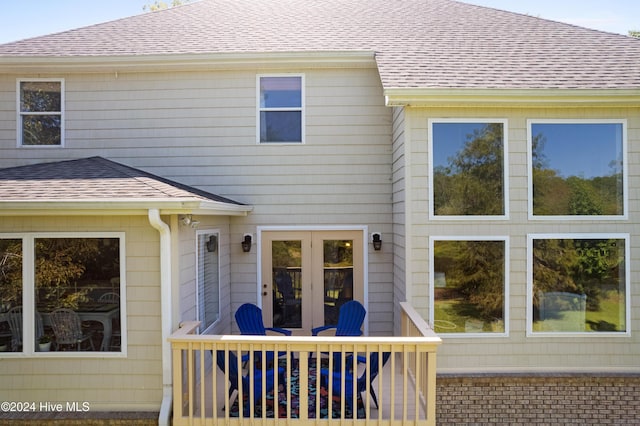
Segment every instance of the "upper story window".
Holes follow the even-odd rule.
[[[597,121],[575,120],[529,120],[529,161],[530,167],[529,180],[529,217],[537,219],[621,219],[627,216],[626,163],[626,122],[622,120],[605,120]]]
[[[507,218],[508,212],[507,182],[507,155],[506,120],[468,119],[430,120],[429,157],[431,168],[429,178],[431,191],[430,202],[430,218],[435,219],[486,219]]]
[[[280,76],[258,76],[258,143],[304,143],[304,76],[298,76],[288,75]]]
[[[18,146],[62,146],[64,137],[63,115],[64,97],[64,80],[46,80],[36,79],[34,80],[18,80],[18,133]]]

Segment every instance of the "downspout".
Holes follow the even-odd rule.
[[[163,398],[161,404],[158,422],[159,426],[168,426],[170,421],[172,405],[172,370],[171,349],[168,339],[172,331],[172,311],[171,296],[172,292],[171,273],[171,229],[160,217],[159,209],[149,209],[148,213],[149,223],[160,233],[160,274],[161,296],[161,318],[162,352],[163,388]]]

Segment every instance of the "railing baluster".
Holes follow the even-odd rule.
[[[315,423],[333,420],[333,393],[344,395],[335,406],[341,412],[339,424],[354,424],[362,422],[358,417],[358,384],[359,372],[357,358],[359,352],[366,356],[362,401],[364,405],[365,423],[380,424],[435,425],[436,349],[440,340],[410,306],[404,302],[402,306],[402,329],[405,336],[389,337],[321,337],[280,336],[195,335],[194,323],[187,323],[170,337],[173,357],[174,409],[174,426],[215,424],[218,416],[223,417],[226,424],[271,424],[283,421],[287,424]],[[226,366],[230,365],[229,352],[237,354],[235,361],[240,376],[237,383],[237,402],[232,403],[228,390],[230,385],[229,367],[223,372],[218,370],[217,351],[221,351]],[[291,404],[294,397],[289,380],[294,374],[292,354],[297,354],[300,406],[295,412]],[[288,405],[283,411],[288,419],[279,419],[279,389],[283,384]],[[322,354],[331,354],[325,362],[328,367],[328,387],[321,389]],[[267,402],[271,389],[267,384],[270,372],[273,376],[273,419],[267,416]],[[279,352],[286,354],[284,383],[279,373]],[[334,369],[344,378],[352,375],[353,379],[351,384],[333,378]],[[308,374],[310,361],[315,356],[316,365],[315,376]],[[327,397],[327,414],[321,408],[321,393]],[[309,394],[309,384],[313,380],[316,384],[316,395]],[[243,367],[242,353],[249,355],[248,370]],[[267,365],[267,355],[272,351],[274,355],[274,365]],[[377,382],[371,383],[371,370],[378,369]],[[371,394],[375,391],[379,407],[376,411]],[[309,403],[315,397],[315,412],[309,412]],[[352,357],[352,371],[347,370],[347,357]],[[385,367],[383,359],[385,351],[391,354]],[[347,405],[352,407],[351,418],[345,415]],[[378,361],[371,361],[371,353],[379,353]],[[257,415],[256,403],[263,408]],[[255,399],[256,388],[262,397]],[[251,419],[243,419],[246,410]],[[242,384],[243,374],[249,383]],[[251,373],[255,369],[262,379]],[[263,362],[256,367],[258,356]],[[326,414],[330,419],[320,419]],[[240,415],[236,419],[236,407]]]

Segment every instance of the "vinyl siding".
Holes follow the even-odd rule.
[[[407,217],[406,187],[407,159],[405,155],[407,144],[406,135],[407,127],[404,108],[393,108],[393,146],[392,174],[393,232],[394,257],[393,264],[394,288],[394,306],[399,307],[399,303],[407,300],[406,283],[407,266],[406,261]],[[400,310],[396,308],[394,314],[394,334],[400,334]]]
[[[239,243],[244,233],[256,234],[257,226],[364,226],[383,235],[383,250],[374,253],[369,243],[369,330],[371,334],[391,334],[393,312],[391,170],[391,110],[385,106],[379,77],[372,63],[372,68],[291,69],[286,72],[305,75],[305,145],[256,144],[256,74],[270,74],[270,69],[147,73],[130,72],[58,75],[49,76],[65,79],[66,95],[65,115],[66,137],[64,148],[16,148],[15,80],[31,75],[0,75],[0,167],[98,155],[253,206],[253,212],[247,217],[229,219],[230,312],[242,303],[258,301],[257,264],[257,245],[247,254],[241,252]],[[179,279],[182,284],[180,315],[191,316],[188,306],[193,299],[190,288],[192,277],[190,253],[180,241]]]
[[[420,312],[428,312],[429,236],[505,235],[510,238],[509,290],[510,294],[510,336],[502,338],[446,338],[438,353],[438,367],[440,372],[527,371],[638,371],[638,356],[640,320],[638,305],[640,289],[636,284],[640,278],[640,257],[638,246],[640,235],[640,202],[637,191],[640,186],[640,109],[636,108],[526,108],[409,109],[406,114],[411,117],[411,153],[413,165],[411,172],[412,235],[408,237],[412,245],[412,256],[409,262],[412,270],[411,301]],[[592,335],[581,337],[526,337],[526,295],[527,261],[526,236],[532,233],[630,233],[630,256],[631,274],[628,289],[631,293],[631,335],[617,337]],[[572,221],[568,220],[551,221],[528,220],[527,213],[528,184],[527,147],[527,119],[541,119],[545,118],[580,119],[627,119],[627,142],[629,210],[629,220]],[[445,118],[471,117],[508,118],[510,220],[492,221],[429,221],[428,206],[427,122],[429,118]]]
[[[50,401],[54,402],[77,401],[89,402],[92,411],[116,410],[121,411],[146,410],[158,410],[162,397],[162,387],[159,252],[159,233],[151,227],[145,217],[79,217],[65,218],[43,217],[4,217],[0,223],[0,233],[43,232],[125,232],[126,258],[127,356],[118,358],[87,358],[70,356],[66,358],[48,358],[39,354],[38,358],[4,358],[0,364],[0,375],[4,384],[0,389],[0,399],[7,401]]]

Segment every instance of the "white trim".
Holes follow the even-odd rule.
[[[16,122],[16,135],[17,139],[16,143],[18,148],[38,149],[47,148],[65,148],[65,78],[18,78],[16,81],[16,113],[17,117]],[[21,82],[60,82],[61,99],[60,112],[54,111],[23,113],[21,110]],[[60,136],[61,140],[59,145],[22,145],[22,139],[23,135],[22,118],[23,115],[60,115]]]
[[[127,304],[126,293],[126,245],[125,232],[89,232],[37,232],[15,233],[0,233],[0,239],[18,239],[22,240],[23,260],[22,268],[23,274],[23,298],[22,302],[24,327],[23,328],[23,352],[0,352],[0,358],[19,357],[54,358],[127,358],[127,315],[126,308]],[[119,242],[120,304],[121,348],[119,352],[111,351],[97,351],[59,352],[36,352],[34,334],[35,267],[35,240],[41,238],[117,238]]]
[[[631,337],[631,284],[631,279],[630,234],[626,233],[554,233],[552,234],[527,234],[526,279],[526,337],[581,337],[579,338],[592,337],[600,338],[603,337]],[[625,240],[625,320],[626,331],[622,332],[597,332],[593,331],[577,332],[533,332],[533,241],[537,239],[571,239],[575,240],[580,239],[621,239]]]
[[[433,329],[435,318],[435,279],[434,256],[434,246],[436,241],[500,241],[504,242],[504,277],[503,290],[504,294],[503,299],[504,332],[493,332],[471,333],[464,332],[458,333],[454,333],[438,332],[438,335],[444,338],[480,338],[509,337],[510,309],[510,294],[509,290],[510,286],[510,240],[509,236],[473,236],[464,235],[460,236],[429,236],[429,266],[429,324]]]
[[[428,162],[429,166],[428,175],[428,183],[429,191],[428,195],[429,205],[429,219],[436,221],[477,221],[500,220],[509,220],[510,211],[509,200],[509,174],[508,139],[509,127],[507,118],[497,118],[490,117],[486,118],[432,118],[428,119]],[[490,124],[497,123],[503,125],[503,198],[504,214],[500,215],[435,215],[434,198],[434,171],[433,144],[434,140],[433,133],[433,124],[450,123]]]
[[[302,68],[326,69],[331,68],[361,68],[376,69],[375,54],[372,50],[343,51],[331,50],[325,51],[278,52],[258,52],[183,54],[168,53],[164,54],[96,56],[59,57],[31,55],[27,56],[3,56],[3,71],[10,73],[42,73],[44,68],[50,72],[73,74],[93,72],[110,73],[141,72],[156,72],[160,69],[174,72],[178,71],[242,70],[255,70],[258,64],[272,69],[287,70]]]
[[[369,240],[369,233],[367,225],[342,225],[334,226],[316,225],[314,226],[260,226],[256,227],[257,263],[257,290],[258,300],[263,300],[260,296],[261,292],[262,274],[262,232],[275,232],[298,231],[308,232],[323,231],[351,231],[362,232],[363,256],[363,305],[367,311],[367,315],[364,322],[364,334],[368,336],[369,328],[369,320],[370,318],[368,304],[369,300],[368,296],[369,290],[369,284],[368,280],[369,270],[369,252],[368,248]]]
[[[216,320],[212,322],[210,326],[202,329],[199,327],[199,334],[209,334],[210,331],[215,328],[220,321],[222,308],[221,303],[222,297],[220,281],[221,274],[220,255],[220,230],[216,228],[214,229],[196,230],[195,247],[196,254],[195,259],[196,292],[195,290],[196,300],[195,302],[196,306],[196,321],[201,321],[200,316],[200,302],[199,297],[200,291],[200,286],[199,279],[200,275],[199,267],[200,263],[199,238],[202,235],[216,235],[218,242],[218,246],[215,253],[218,258],[217,264],[218,286],[217,290],[218,294],[218,314]]]
[[[493,108],[498,107],[531,107],[546,110],[550,108],[567,107],[596,108],[620,106],[637,106],[640,101],[640,89],[556,89],[552,88],[534,89],[465,89],[437,88],[433,89],[388,87],[383,90],[387,106],[440,107],[482,107]]]
[[[555,221],[579,221],[584,220],[595,221],[618,220],[628,220],[629,204],[628,154],[627,141],[627,119],[527,119],[527,168],[528,190],[528,219],[546,221],[550,220]],[[535,124],[622,124],[623,195],[623,213],[620,215],[561,215],[554,216],[533,214],[533,188],[532,137],[533,139],[532,126]]]
[[[256,74],[256,143],[262,146],[277,145],[275,146],[288,145],[298,145],[305,144],[306,122],[306,90],[305,73],[281,73],[277,74]],[[261,122],[261,111],[300,111],[301,115],[301,141],[281,142],[261,142],[260,136]],[[260,103],[261,99],[261,86],[260,84],[261,78],[290,78],[295,77],[300,78],[301,90],[301,107],[295,107],[263,108]]]

